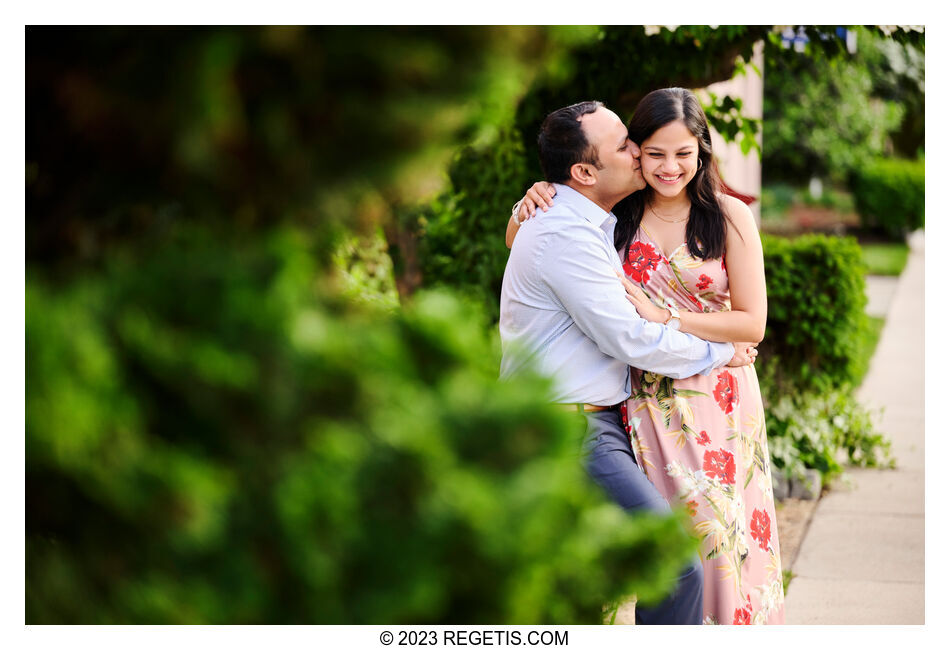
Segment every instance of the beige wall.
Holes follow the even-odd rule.
[[[757,198],[761,197],[761,162],[758,154],[754,150],[744,156],[738,144],[734,143],[727,144],[719,134],[713,131],[712,135],[713,149],[719,163],[723,178],[734,189]],[[755,72],[750,65],[745,75],[709,86],[706,90],[720,97],[727,95],[743,100],[742,116],[761,119],[763,114],[763,77]],[[755,48],[752,62],[760,71],[764,71],[763,43],[758,43]],[[757,199],[750,206],[757,221],[760,221],[760,203]],[[761,132],[756,138],[761,146]]]

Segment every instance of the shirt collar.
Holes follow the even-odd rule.
[[[612,212],[606,212],[599,206],[590,199],[572,188],[566,185],[555,183],[556,193],[556,197],[564,201],[569,205],[573,207],[586,219],[599,228],[605,229],[617,221]]]

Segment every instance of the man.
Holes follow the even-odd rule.
[[[609,211],[624,197],[646,186],[639,169],[639,151],[619,117],[599,102],[584,102],[552,112],[542,125],[538,141],[542,168],[547,181],[558,185],[553,207],[522,225],[508,260],[502,288],[500,326],[503,351],[501,378],[512,377],[527,364],[554,378],[554,401],[584,413],[588,422],[586,442],[588,472],[618,504],[630,511],[646,509],[669,513],[669,505],[637,466],[618,407],[630,394],[629,365],[676,378],[708,373],[724,365],[742,366],[752,361],[743,344],[711,343],[641,318],[627,298],[618,274],[622,272],[621,261],[613,245],[616,219]],[[639,624],[702,624],[702,569],[697,560],[680,575],[675,591],[657,607],[636,609]]]

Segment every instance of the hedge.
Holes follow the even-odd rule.
[[[861,218],[862,225],[869,229],[881,232],[895,238],[902,238],[906,233],[924,227],[925,193],[925,166],[923,160],[879,159],[865,164],[852,173],[851,186],[856,206]]]
[[[874,427],[871,414],[853,395],[867,368],[864,346],[871,323],[865,312],[865,269],[860,248],[855,239],[813,234],[790,239],[764,235],[763,242],[769,309],[765,339],[760,345],[759,377],[765,408],[773,472],[776,476],[804,478],[804,469],[818,469],[824,484],[840,473],[845,464],[869,467],[894,466],[889,443]]]
[[[766,235],[762,236],[768,300],[768,318],[765,338],[760,346],[760,375],[765,396],[811,390],[821,391],[856,385],[860,380],[859,337],[854,335],[870,327],[865,311],[864,264],[859,246],[854,238],[809,234],[792,240]]]
[[[192,230],[135,256],[116,254],[108,267],[63,281],[30,269],[26,286],[26,623],[484,624],[599,623],[604,605],[635,592],[645,601],[663,596],[695,548],[674,517],[631,517],[604,497],[586,477],[580,460],[583,420],[545,404],[549,384],[539,377],[498,383],[498,343],[483,313],[442,292],[421,293],[403,309],[380,309],[322,295],[313,248],[302,232],[283,230],[250,240]]]

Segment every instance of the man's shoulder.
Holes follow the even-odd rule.
[[[554,205],[545,212],[541,213],[541,223],[545,226],[545,230],[565,236],[571,235],[599,237],[600,229],[587,218],[575,204],[555,199]]]
[[[559,261],[582,253],[609,256],[610,249],[604,232],[571,208],[556,209],[552,206],[539,220],[538,229],[530,239],[534,241],[528,246],[534,249],[537,255],[536,260],[543,268],[550,268]]]

